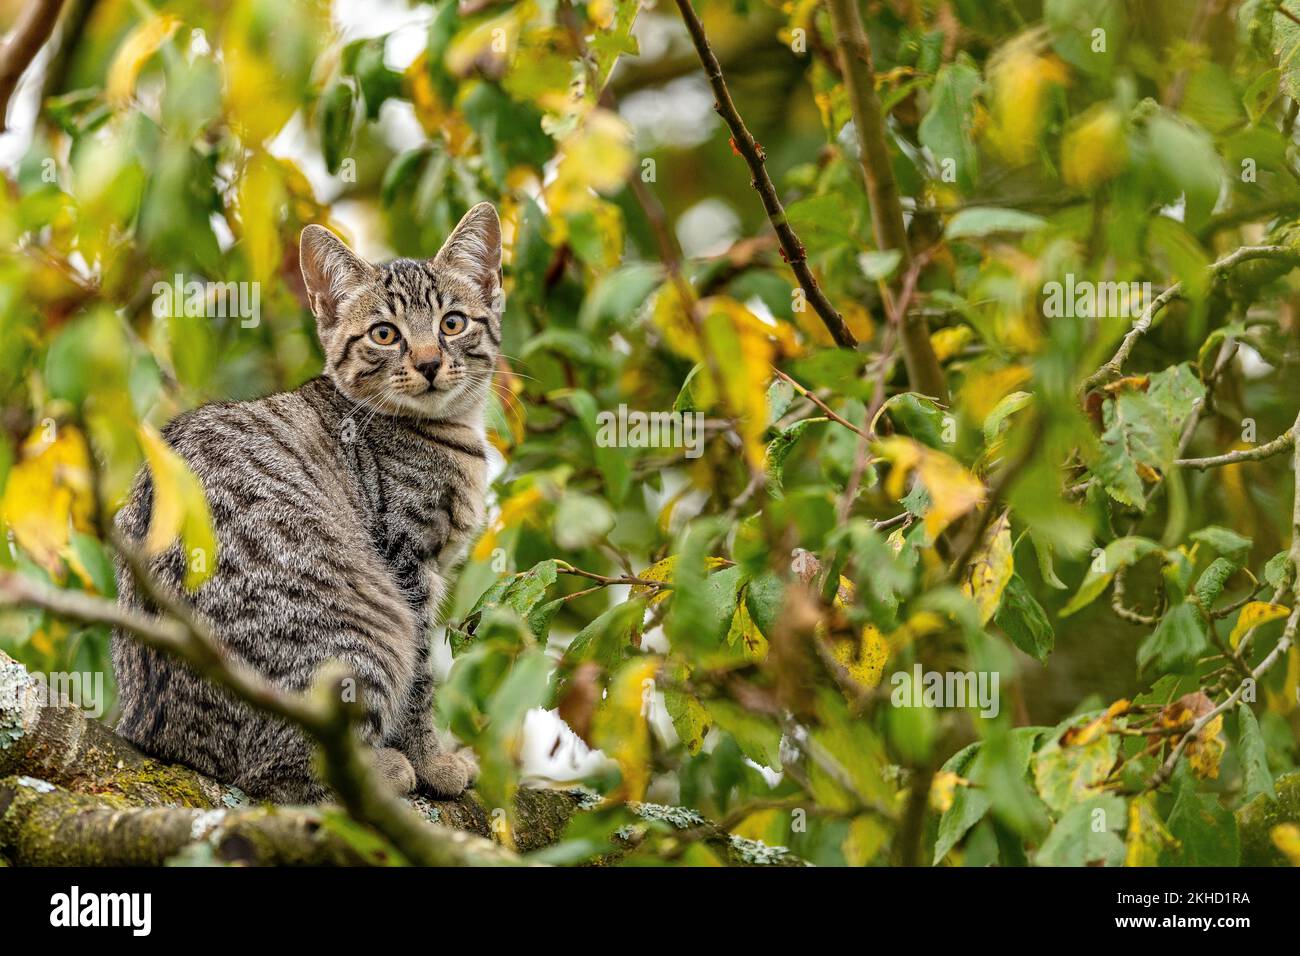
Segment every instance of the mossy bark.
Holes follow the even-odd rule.
[[[160,865],[171,862],[259,865],[379,865],[404,862],[387,842],[334,807],[253,807],[244,795],[193,770],[151,759],[72,703],[47,699],[46,688],[0,651],[0,860],[20,865]],[[492,815],[472,789],[454,800],[439,801],[417,796],[408,802],[431,823],[464,833],[456,858],[469,865],[496,865],[516,859],[513,853],[478,838],[502,843]],[[577,791],[524,788],[517,792],[510,836],[515,852],[525,853],[555,844],[585,800]],[[719,831],[705,836],[733,863],[744,865],[801,862],[783,851],[745,843]]]
[[[1300,773],[1289,773],[1275,780],[1276,801],[1262,794],[1249,802],[1236,812],[1241,844],[1241,862],[1243,866],[1288,866],[1288,860],[1272,841],[1273,828],[1283,824],[1300,825]]]

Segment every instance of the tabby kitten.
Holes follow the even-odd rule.
[[[187,559],[178,543],[152,563],[159,582],[192,603],[226,649],[287,691],[304,691],[325,661],[340,661],[352,671],[365,710],[362,732],[382,773],[400,793],[420,786],[438,797],[454,797],[473,781],[477,766],[469,751],[444,752],[432,726],[433,689],[428,631],[452,571],[483,519],[486,473],[483,412],[501,340],[500,227],[494,207],[484,202],[470,209],[434,259],[369,265],[324,227],[309,225],[301,234],[300,265],[325,356],[325,374],[294,390],[254,401],[206,405],[178,417],[165,428],[164,438],[187,462],[205,489],[218,542],[216,571],[193,594],[181,589]],[[157,757],[182,762],[258,797],[278,802],[317,802],[329,794],[312,772],[312,746],[299,730],[245,705],[169,658],[115,632],[112,647],[122,709],[118,732]],[[144,468],[116,522],[123,535],[139,541],[146,535],[154,496],[150,473]],[[125,607],[153,611],[119,561],[119,600]]]

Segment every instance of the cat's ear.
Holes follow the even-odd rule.
[[[489,300],[493,300],[501,283],[501,228],[497,211],[489,202],[483,202],[474,206],[466,213],[433,260],[434,265],[455,271],[475,283]]]
[[[330,230],[314,223],[305,227],[300,237],[300,266],[312,312],[322,324],[327,325],[335,321],[339,302],[357,285],[373,277],[375,269],[356,254]]]

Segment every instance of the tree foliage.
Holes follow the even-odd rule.
[[[582,781],[604,799],[543,855],[567,863],[596,857],[616,833],[635,862],[718,863],[718,851],[693,836],[700,818],[820,864],[1238,864],[1235,809],[1274,794],[1274,776],[1297,767],[1296,430],[1297,113],[1300,27],[1276,0],[1242,2],[813,3],[536,0],[413,4],[421,36],[341,32],[325,6],[303,0],[144,1],[70,4],[44,78],[32,141],[0,191],[0,509],[8,573],[112,598],[111,548],[101,532],[142,465],[156,477],[150,548],[181,539],[192,558],[187,586],[200,588],[220,555],[200,486],[158,432],[183,409],[297,386],[322,368],[296,260],[301,227],[320,222],[393,255],[430,256],[467,207],[486,199],[500,208],[506,240],[504,344],[487,426],[498,460],[487,523],[444,609],[452,663],[439,697],[440,719],[481,757],[481,797],[501,810],[508,844],[528,712],[547,707],[607,759]],[[106,627],[16,607],[0,615],[0,647],[35,671],[109,671]],[[258,314],[217,308],[213,283],[257,290]],[[1276,847],[1294,855],[1294,832],[1280,824]]]

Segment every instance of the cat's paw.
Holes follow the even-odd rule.
[[[476,781],[479,774],[479,764],[477,756],[472,749],[467,747],[457,750],[455,755],[461,758],[465,764],[467,769],[467,786],[472,786]]]
[[[418,773],[421,784],[435,797],[441,799],[451,799],[457,797],[474,782],[478,773],[478,765],[476,757],[467,748],[451,753],[439,753],[426,758]]]
[[[408,758],[398,750],[390,748],[382,748],[375,751],[375,766],[381,777],[394,793],[404,795],[413,792],[417,785],[417,775]]]

